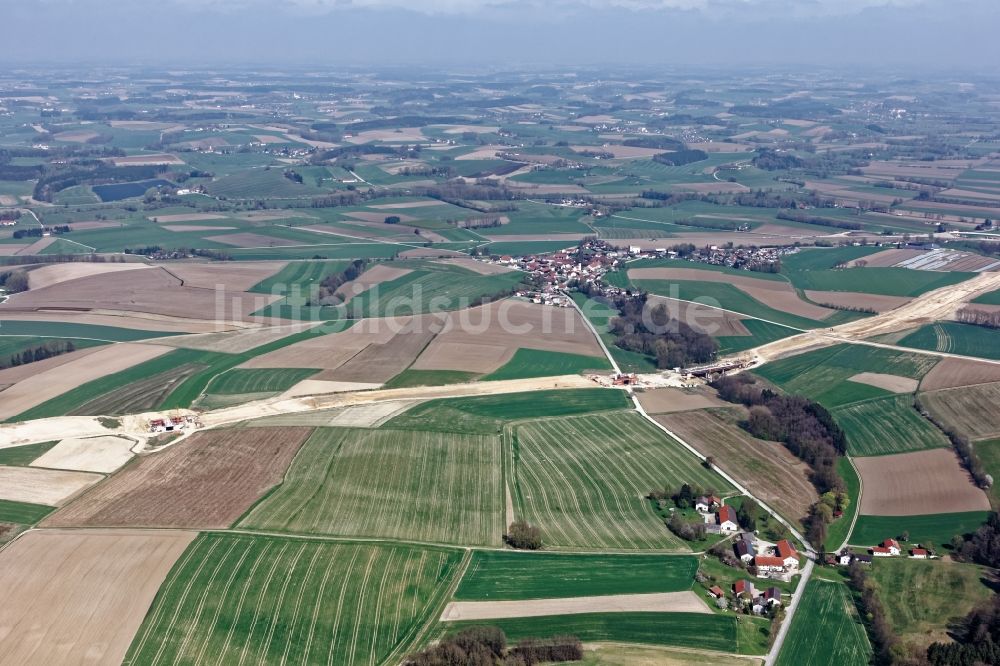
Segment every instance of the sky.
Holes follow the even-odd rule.
[[[560,67],[576,65],[657,65],[756,66],[867,65],[917,71],[940,69],[990,73],[1000,61],[1000,1],[989,0],[0,0],[4,39],[0,46],[0,63],[199,65],[416,65],[484,67]]]

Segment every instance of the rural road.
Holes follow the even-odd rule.
[[[786,615],[780,627],[776,638],[772,646],[765,659],[765,666],[774,666],[780,653],[782,647],[792,623],[793,618],[804,595],[804,591],[813,571],[814,563],[810,558],[802,570],[799,584],[794,595],[786,610]]]

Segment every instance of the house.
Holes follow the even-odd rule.
[[[921,548],[915,548],[910,551],[910,557],[914,559],[927,559],[928,555],[928,550]]]
[[[752,581],[745,579],[737,580],[733,585],[733,592],[738,597],[752,598],[755,594],[755,589]]]
[[[879,546],[876,546],[870,549],[871,554],[875,557],[891,557],[892,555],[891,551],[887,548]]]
[[[709,501],[705,496],[700,496],[695,502],[694,506],[696,511],[703,513],[709,512],[712,507]]]
[[[765,609],[765,604],[763,596],[755,598],[751,607],[751,613],[755,615],[762,615]]]
[[[858,554],[853,557],[853,561],[857,562],[864,565],[871,565],[872,561],[872,556],[862,554]]]
[[[838,563],[843,566],[846,566],[850,564],[852,560],[852,553],[846,549],[838,555]]]
[[[718,585],[710,587],[707,593],[714,598],[718,599],[724,597],[724,591]]]
[[[785,568],[790,570],[797,569],[799,564],[799,559],[798,554],[795,549],[788,540],[784,539],[777,542],[775,549],[775,553],[782,561]]]
[[[735,533],[738,529],[738,525],[735,510],[729,506],[722,506],[719,511],[718,516],[718,524],[722,533],[730,534]]]
[[[782,605],[781,595],[781,591],[778,587],[770,587],[764,592],[763,597],[764,601],[770,606],[777,605]]]
[[[740,539],[735,542],[734,549],[735,553],[743,562],[748,563],[756,556],[756,553],[752,542]]]
[[[887,539],[881,544],[883,548],[888,550],[892,556],[897,556],[901,554],[901,549],[898,542],[894,539]]]
[[[785,569],[783,560],[779,557],[757,555],[753,561],[758,577],[762,577],[772,573],[784,573]]]

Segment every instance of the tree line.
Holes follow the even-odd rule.
[[[73,342],[69,340],[55,340],[51,341],[47,341],[37,346],[22,350],[21,352],[13,354],[5,361],[0,358],[0,369],[15,367],[43,360],[66,353],[73,352],[76,348]]]
[[[405,666],[531,666],[542,663],[577,661],[583,660],[583,646],[576,636],[556,636],[549,638],[525,638],[512,647],[508,647],[506,634],[499,628],[491,626],[479,626],[469,628],[442,639],[437,644],[419,652],[409,655],[403,662]]]

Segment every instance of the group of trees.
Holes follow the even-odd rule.
[[[863,226],[859,223],[849,222],[789,211],[781,210],[775,215],[779,219],[819,226],[829,227],[847,230],[861,230]]]
[[[533,666],[540,663],[579,661],[583,659],[583,649],[580,640],[574,636],[557,636],[545,639],[535,638],[522,639],[513,647],[508,648],[506,635],[500,628],[489,626],[469,628],[444,638],[435,645],[424,650],[410,655],[402,662],[407,666]]]
[[[32,348],[25,349],[18,353],[12,354],[7,361],[0,359],[0,369],[24,365],[74,351],[76,348],[73,342],[69,340],[54,340],[45,342]]]
[[[966,307],[957,311],[955,318],[958,322],[979,326],[992,329],[1000,329],[1000,312],[989,311],[977,309],[973,307]]]
[[[33,227],[26,229],[18,229],[13,232],[12,237],[16,239],[27,237],[41,237],[46,233],[54,234],[58,235],[68,233],[72,230],[69,225],[57,225],[49,227]]]
[[[338,305],[343,299],[336,295],[336,291],[343,285],[355,279],[363,273],[367,266],[367,261],[358,259],[353,261],[341,272],[328,275],[316,286],[316,292],[310,296],[306,303],[307,306],[328,305]]]
[[[0,273],[0,285],[6,293],[10,294],[23,292],[29,290],[29,283],[27,274],[21,270],[15,271],[7,271]]]
[[[811,481],[821,495],[832,492],[836,496],[844,493],[845,485],[836,468],[838,458],[846,453],[846,437],[831,415],[823,406],[804,397],[779,394],[762,386],[752,376],[742,374],[722,377],[712,383],[722,399],[749,407],[749,416],[740,425],[756,438],[781,442],[791,452],[812,467]],[[833,512],[823,508],[821,501],[813,506],[807,519],[809,540],[819,546],[825,541],[827,524],[833,519]]]
[[[621,348],[655,357],[658,368],[683,367],[712,361],[716,356],[719,344],[710,335],[697,331],[686,323],[672,316],[665,305],[661,304],[647,309],[647,298],[644,293],[616,298],[613,303],[621,315],[611,321],[610,331],[615,337],[615,344]]]
[[[989,601],[970,612],[951,632],[955,640],[951,642],[936,642],[930,645],[927,651],[927,660],[935,666],[963,666],[981,664],[1000,664],[1000,595],[993,595]]]
[[[685,149],[672,152],[658,154],[653,156],[652,160],[659,163],[670,166],[681,166],[705,160],[709,157],[704,151],[695,149],[692,150]]]
[[[973,562],[996,568],[1000,567],[1000,514],[991,511],[986,522],[974,532],[968,536],[958,535],[952,540],[953,551],[952,555],[957,559]]]
[[[537,527],[531,525],[523,520],[517,520],[510,524],[507,532],[504,536],[504,541],[513,548],[524,550],[538,550],[542,548],[541,530]]]

